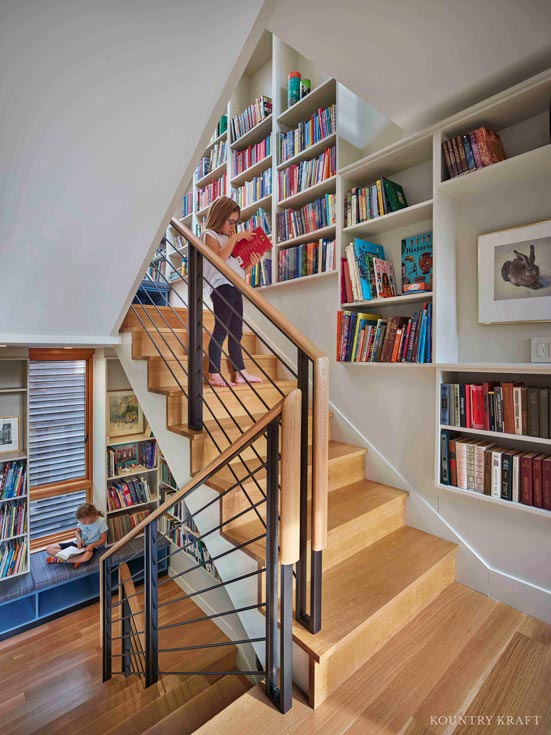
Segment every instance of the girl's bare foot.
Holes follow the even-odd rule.
[[[241,385],[251,383],[261,383],[263,382],[261,378],[257,376],[251,374],[244,370],[235,373],[234,381],[235,385]]]
[[[219,372],[214,374],[209,374],[208,380],[208,384],[213,387],[224,387],[233,386],[234,383],[225,379]]]

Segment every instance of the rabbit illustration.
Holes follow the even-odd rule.
[[[529,256],[514,250],[516,256],[514,260],[505,262],[502,267],[501,272],[503,279],[516,286],[521,286],[537,290],[543,286],[539,281],[540,273],[540,269],[535,263],[535,248],[531,243]]]

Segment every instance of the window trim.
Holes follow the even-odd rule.
[[[86,431],[87,439],[85,449],[86,475],[80,478],[74,478],[59,482],[46,484],[32,488],[29,482],[29,500],[34,501],[81,490],[86,490],[87,502],[92,502],[93,491],[93,360],[94,350],[78,348],[73,349],[37,348],[29,348],[29,361],[63,361],[86,360],[86,390],[85,394],[86,406]],[[74,531],[70,530],[31,540],[30,548],[31,553],[44,549],[49,544],[69,539],[74,536]],[[30,463],[30,449],[27,456]]]

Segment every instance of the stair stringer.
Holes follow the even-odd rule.
[[[132,332],[122,332],[121,343],[115,347],[115,351],[179,487],[183,486],[191,479],[190,464],[190,439],[167,429],[166,410],[166,396],[148,391],[147,360],[132,360]],[[250,610],[213,620],[231,640],[264,636],[266,631],[266,618],[257,610]],[[228,604],[235,609],[258,603],[257,576],[226,585],[224,589],[215,591],[226,595]],[[257,569],[257,562],[244,552],[237,550],[215,563],[223,582]],[[293,648],[293,676],[296,684],[304,691],[308,692],[309,672],[309,656],[294,643]],[[220,524],[220,501],[216,501],[194,519],[201,535]],[[186,501],[192,513],[210,501],[218,497],[218,493],[203,484]],[[208,551],[214,557],[234,548],[232,543],[216,532],[204,540]],[[219,594],[215,604],[209,596],[214,596],[213,592],[195,597],[195,601],[208,616],[231,607],[220,607],[224,598]],[[184,592],[189,593],[195,590],[186,577],[174,578]],[[263,645],[261,641],[251,646],[261,662],[265,666]],[[245,665],[248,670],[254,670],[256,666],[253,656],[249,650]]]

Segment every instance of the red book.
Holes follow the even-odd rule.
[[[551,510],[551,456],[548,456],[542,460],[542,494],[543,508],[547,510]]]
[[[542,463],[545,456],[543,453],[533,458],[532,465],[533,502],[534,507],[543,508],[542,476]]]
[[[237,259],[242,268],[245,269],[250,265],[252,253],[256,253],[260,256],[262,256],[271,249],[271,243],[268,237],[262,228],[258,226],[253,232],[254,236],[251,240],[241,239],[236,242],[232,252],[232,256]]]
[[[485,425],[484,400],[483,385],[471,385],[471,395],[472,411],[471,418],[472,428],[484,431]]]
[[[521,503],[526,505],[533,506],[533,497],[532,462],[537,453],[532,453],[523,454],[520,459],[520,473],[521,495]]]
[[[504,382],[502,385],[503,407],[504,419],[504,429],[505,433],[514,434],[515,432],[514,416],[513,383],[511,382]]]
[[[345,291],[343,295],[343,303],[351,303],[354,301],[348,260],[343,259],[342,263],[343,273],[344,273]]]
[[[472,422],[471,399],[471,394],[472,384],[465,384],[465,405],[466,419],[465,428],[472,428]]]
[[[477,142],[481,159],[483,166],[487,166],[506,159],[506,157],[500,137],[495,131],[482,127],[473,131]]]

